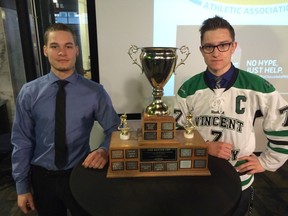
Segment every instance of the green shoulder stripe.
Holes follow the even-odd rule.
[[[284,137],[288,136],[288,130],[283,130],[285,131],[265,131],[263,132],[267,135],[274,136],[280,136]]]
[[[268,147],[276,152],[284,154],[288,154],[288,150],[283,148],[273,147],[271,147],[271,143],[269,141],[268,146]]]
[[[240,89],[248,89],[259,92],[266,93],[270,93],[274,91],[275,91],[275,89],[273,85],[263,78],[259,76],[246,71],[240,70],[239,68],[239,73],[237,78],[236,81],[233,86]]]
[[[177,93],[180,97],[185,98],[190,95],[192,95],[198,90],[204,89],[208,87],[204,81],[204,72],[200,72],[202,73],[197,74],[186,81],[185,81],[179,89]]]

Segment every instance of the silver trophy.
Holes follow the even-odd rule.
[[[162,100],[163,93],[163,89],[165,85],[168,81],[173,73],[175,73],[176,68],[185,63],[184,63],[190,54],[188,47],[184,46],[180,47],[179,49],[181,54],[185,55],[184,59],[181,59],[177,65],[177,57],[178,59],[177,50],[179,48],[168,47],[144,47],[140,48],[135,45],[132,45],[129,50],[128,53],[134,64],[138,65],[140,68],[145,74],[152,87],[152,92],[153,100],[151,104],[146,107],[145,113],[151,116],[157,115],[158,116],[164,116],[170,114],[167,106]],[[141,49],[141,53],[139,57],[140,62],[139,64],[137,59],[132,57]]]

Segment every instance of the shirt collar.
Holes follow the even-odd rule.
[[[221,76],[225,81],[226,82],[224,82],[222,87],[226,88],[235,70],[235,68],[233,64],[231,64],[231,66],[228,71]],[[209,87],[213,88],[214,86],[215,81],[214,81],[216,76],[209,71],[208,68],[207,68],[205,72],[208,78],[209,82]]]
[[[72,75],[65,79],[66,80],[70,83],[75,83],[77,80],[79,76],[79,74],[75,71]],[[51,71],[50,72],[48,75],[50,79],[51,84],[54,83],[60,79]]]

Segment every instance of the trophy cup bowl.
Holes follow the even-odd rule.
[[[142,71],[145,75],[152,87],[152,92],[153,100],[151,104],[146,107],[145,112],[148,116],[162,116],[169,115],[168,107],[162,100],[163,93],[163,89],[165,85],[169,80],[172,74],[175,73],[175,69],[179,66],[183,64],[189,55],[189,50],[187,46],[183,46],[179,49],[182,54],[186,54],[185,58],[181,60],[178,65],[177,62],[178,57],[177,52],[178,48],[170,47],[144,47],[140,48],[133,44],[129,49],[128,53],[134,64],[138,65]],[[141,50],[139,58],[141,63],[138,63],[137,58],[133,58],[133,55],[137,53],[139,49]]]

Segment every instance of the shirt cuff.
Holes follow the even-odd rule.
[[[16,191],[18,195],[21,194],[23,194],[31,192],[30,184],[28,180],[27,180],[20,182],[16,183]]]

